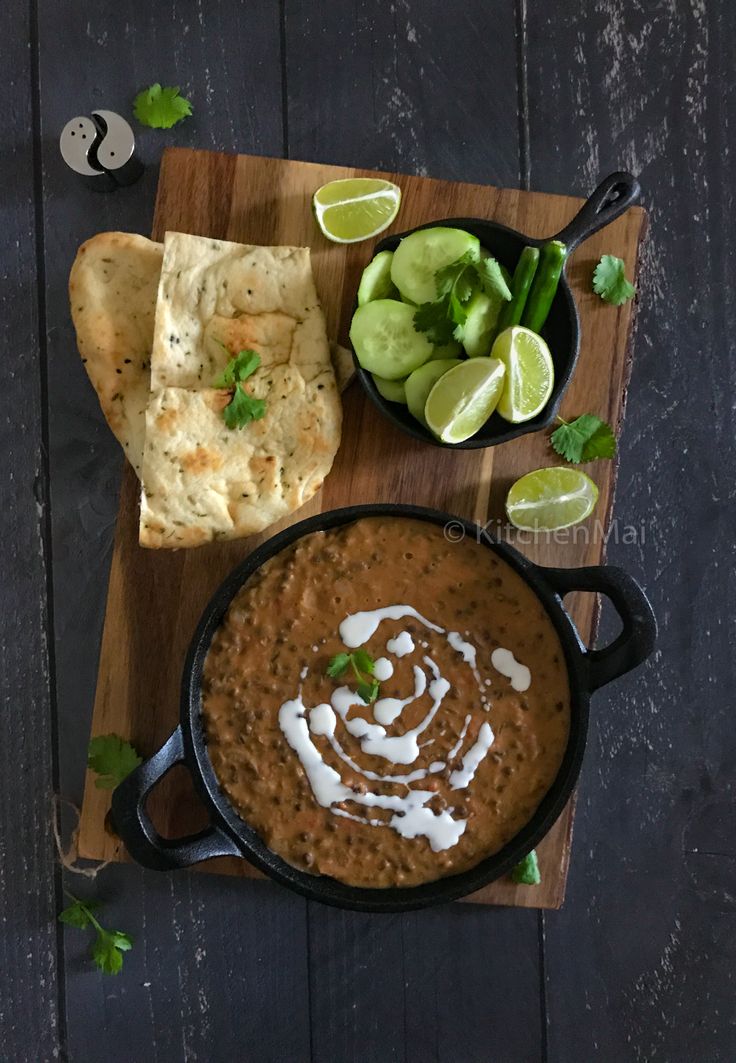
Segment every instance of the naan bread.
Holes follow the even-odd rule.
[[[164,245],[135,234],[114,232],[97,234],[80,247],[70,274],[69,289],[71,309],[79,350],[91,381],[97,392],[104,415],[139,478],[143,457],[146,412],[151,386],[150,359]],[[352,353],[335,343],[330,343],[330,353],[340,392],[344,390],[355,376]]]
[[[80,247],[70,273],[69,292],[72,317],[76,331],[79,350],[107,421],[139,476],[143,454],[145,426],[145,413],[150,391],[150,354],[152,349],[156,300],[163,256],[163,245],[134,234],[111,232],[96,235]]]
[[[213,539],[236,538],[257,532],[298,508],[316,493],[332,464],[340,440],[341,407],[326,336],[324,318],[315,290],[308,249],[244,245],[175,233],[166,234],[151,359],[151,397],[146,419],[146,437],[142,476],[140,544],[152,548],[194,546]],[[247,347],[261,355],[261,365],[245,385],[251,396],[266,399],[266,416],[239,429],[228,429],[221,415],[230,395],[211,386],[233,356]]]

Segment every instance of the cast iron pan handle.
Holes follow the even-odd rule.
[[[115,790],[112,797],[112,820],[114,828],[124,842],[129,853],[140,865],[157,870],[169,870],[186,867],[194,863],[215,857],[229,855],[242,856],[240,850],[224,831],[213,825],[196,834],[178,839],[166,839],[157,832],[146,811],[145,804],[148,794],[170,769],[186,759],[181,728],[177,727],[161,749],[124,779]]]
[[[583,656],[588,668],[589,690],[594,691],[631,670],[644,661],[653,651],[657,633],[656,619],[648,599],[637,581],[622,569],[610,565],[567,569],[543,568],[540,573],[562,599],[567,592],[586,591],[602,593],[612,602],[622,622],[622,630],[616,639],[606,648],[589,650],[582,647]]]
[[[553,239],[563,242],[570,251],[598,230],[615,220],[640,198],[641,190],[638,180],[628,172],[615,172],[604,179],[589,197],[575,217]]]

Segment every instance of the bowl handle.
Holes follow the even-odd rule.
[[[146,799],[149,793],[168,771],[177,764],[186,761],[182,732],[180,725],[157,753],[140,765],[117,786],[112,795],[112,824],[131,855],[140,865],[157,870],[171,870],[189,866],[194,863],[219,856],[242,855],[234,841],[220,828],[212,825],[198,833],[177,839],[166,839],[157,832],[145,808]]]
[[[622,631],[611,644],[601,649],[587,649],[581,642],[581,650],[588,672],[588,688],[594,691],[633,669],[649,657],[654,648],[657,634],[657,623],[651,604],[637,581],[622,569],[610,565],[578,568],[542,568],[539,573],[561,599],[568,593],[574,591],[589,591],[603,594],[612,602],[622,622]]]
[[[621,171],[614,173],[603,179],[571,221],[555,236],[549,239],[558,240],[566,245],[568,253],[594,233],[616,219],[640,198],[641,188],[637,179],[629,173]]]

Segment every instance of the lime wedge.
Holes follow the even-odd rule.
[[[317,222],[323,234],[330,240],[337,243],[351,243],[370,238],[385,230],[394,220],[398,212],[401,199],[401,190],[394,184],[386,180],[370,178],[349,178],[330,182],[317,190],[313,196],[313,208]]]
[[[503,392],[496,411],[506,420],[512,423],[520,423],[529,420],[538,414],[549,400],[554,384],[554,368],[549,348],[541,336],[522,326],[513,326],[500,333],[493,345],[490,356],[501,361],[506,367],[506,376]]]
[[[502,391],[505,369],[502,362],[484,356],[462,362],[442,375],[429,392],[425,407],[425,418],[430,429],[445,443],[459,443],[473,436],[483,425],[494,411]]]
[[[598,488],[591,478],[578,469],[567,467],[540,468],[523,476],[513,484],[506,497],[506,513],[511,523],[521,530],[556,530],[566,528],[585,520],[592,512],[598,499]]]

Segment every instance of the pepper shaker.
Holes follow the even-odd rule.
[[[127,121],[115,112],[107,110],[92,111],[92,117],[78,116],[67,122],[60,136],[60,151],[66,164],[94,190],[107,191],[134,183],[143,173],[143,165],[135,153],[135,140],[133,132]]]

